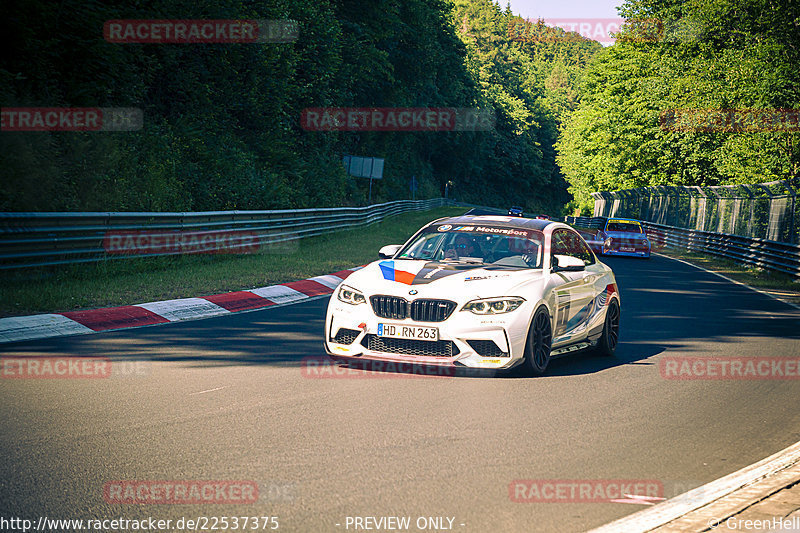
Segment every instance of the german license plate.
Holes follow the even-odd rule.
[[[438,341],[438,328],[432,327],[424,327],[396,324],[390,324],[378,323],[378,336],[382,337],[408,339],[419,340],[434,341]]]
[[[635,250],[635,248],[629,247],[620,247],[620,251],[627,252],[634,252]]]

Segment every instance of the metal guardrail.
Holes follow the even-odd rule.
[[[763,239],[672,227],[648,222],[642,223],[649,233],[661,234],[665,246],[706,253],[767,269],[780,272],[794,276],[800,280],[800,246],[796,245]]]
[[[358,226],[366,226],[400,213],[423,210],[454,204],[451,200],[438,198],[429,200],[403,200],[363,207],[302,209],[297,210],[233,211],[156,213],[152,212],[0,213],[0,270],[97,261],[108,259],[135,258],[187,254],[182,246],[172,246],[172,251],[137,253],[108,253],[108,235],[123,236],[140,232],[174,242],[183,238],[203,236],[240,236],[245,233],[249,239],[234,238],[227,241],[226,252],[249,251],[254,247],[267,246]]]
[[[800,245],[785,243],[763,239],[681,228],[649,222],[642,221],[653,248],[668,247],[710,254],[765,269],[789,274],[800,280]],[[606,219],[602,217],[566,217],[565,221],[575,227],[589,229],[599,229]]]

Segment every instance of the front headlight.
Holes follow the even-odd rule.
[[[353,305],[357,305],[366,302],[365,298],[362,293],[351,287],[342,284],[337,293],[337,298],[341,301]]]
[[[467,303],[462,307],[461,311],[469,311],[475,314],[482,315],[507,313],[515,310],[522,305],[525,300],[520,297],[502,297],[498,298],[493,298],[474,300]]]

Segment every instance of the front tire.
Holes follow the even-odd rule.
[[[616,299],[612,299],[608,305],[602,334],[595,349],[596,354],[603,356],[613,356],[615,352],[618,343],[620,318],[621,314],[619,305]]]
[[[529,329],[525,350],[525,359],[522,367],[525,373],[529,375],[541,375],[545,372],[550,360],[550,356],[552,343],[552,327],[549,313],[543,305],[535,313]]]

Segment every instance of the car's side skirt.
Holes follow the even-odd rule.
[[[584,340],[576,342],[551,350],[551,357],[558,357],[563,356],[583,350],[591,347],[592,343],[587,340]]]

